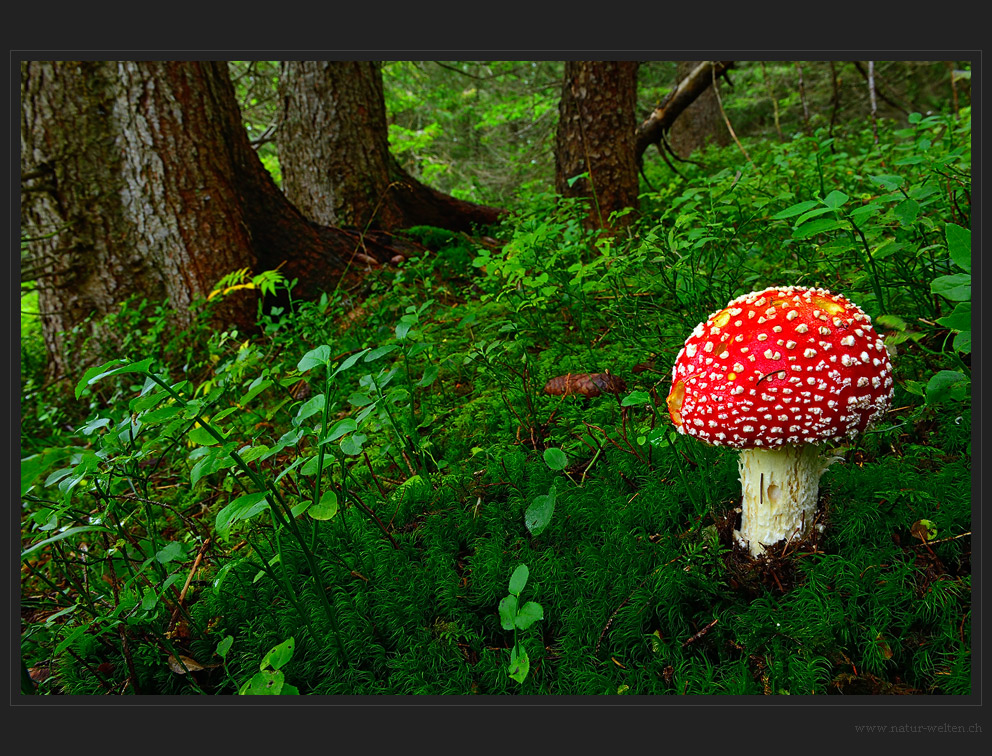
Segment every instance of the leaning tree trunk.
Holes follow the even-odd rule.
[[[556,191],[564,197],[589,197],[591,206],[587,221],[589,226],[610,229],[610,213],[627,208],[638,208],[638,178],[635,151],[636,61],[568,61],[565,65],[563,90],[559,106],[559,121],[555,143]],[[631,217],[629,213],[620,220],[619,225],[626,225]]]
[[[221,277],[237,269],[268,270],[281,265],[286,278],[299,278],[297,292],[305,298],[333,285],[357,258],[366,263],[387,259],[397,252],[387,240],[365,239],[343,230],[322,227],[304,218],[276,187],[249,144],[225,64],[217,62],[25,62],[21,68],[21,110],[22,238],[31,239],[26,267],[38,283],[42,327],[53,377],[77,371],[86,362],[82,355],[69,353],[66,332],[93,315],[97,321],[134,293],[174,307],[179,328],[189,321],[191,303],[206,296]],[[242,326],[253,324],[256,303],[248,297],[226,299],[218,316]]]
[[[670,133],[670,143],[673,150],[680,158],[688,158],[692,152],[711,143],[720,146],[725,146],[730,143],[730,138],[720,110],[720,105],[716,95],[716,90],[711,86],[706,86],[678,117],[672,125]],[[678,61],[677,74],[680,83],[696,72],[703,61]],[[709,82],[712,83],[714,71],[709,69]]]
[[[639,165],[643,158],[643,154],[650,145],[655,144],[663,156],[668,133],[681,115],[709,89],[715,78],[722,76],[734,65],[734,61],[703,61],[690,70],[680,65],[678,72],[679,80],[677,84],[655,108],[649,116],[636,129],[635,152]]]
[[[377,61],[291,61],[281,65],[280,90],[283,106],[278,142],[284,189],[288,198],[308,217],[323,224],[362,228],[394,229],[418,225],[429,225],[468,232],[475,225],[491,225],[504,213],[499,209],[462,201],[429,188],[406,173],[390,153],[381,67]]]

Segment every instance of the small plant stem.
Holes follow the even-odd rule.
[[[684,488],[688,493],[694,511],[698,511],[699,505],[693,492],[693,487],[687,479],[680,460],[676,459],[676,467]],[[676,450],[681,456],[681,450],[676,449]],[[675,440],[673,440],[673,449],[674,447]]]
[[[388,419],[390,426],[397,441],[399,449],[409,464],[407,456],[403,453],[407,447],[406,441],[400,432],[390,409],[389,404],[384,395],[376,380],[372,377],[372,384],[381,402],[381,405]],[[411,471],[411,475],[415,474],[420,471]],[[410,444],[411,450],[414,450]]]
[[[312,624],[309,616],[302,608],[295,590],[290,580],[280,553],[280,564],[283,569],[283,578],[281,579],[272,568],[263,551],[246,535],[245,538],[254,552],[258,555],[261,561],[261,568],[276,585],[282,585],[285,595],[315,639],[319,637]]]
[[[395,550],[399,550],[399,546],[380,519],[355,493],[351,493],[352,500],[356,503],[359,508],[383,533],[390,542]]]
[[[880,306],[888,313],[888,306],[883,298],[880,283],[878,270],[870,250],[870,246],[864,234],[858,226],[848,218],[848,221],[861,240],[872,272],[872,279],[873,289]]]
[[[232,450],[229,454],[235,462],[252,481],[259,491],[271,492],[273,496],[270,509],[280,524],[284,526],[288,523],[289,529],[299,544],[305,557],[327,618],[332,628],[341,659],[348,666],[352,666],[341,638],[336,616],[324,589],[321,583],[319,567],[300,530],[290,509],[274,486],[270,486],[253,470],[248,465],[238,453]],[[147,372],[143,373],[164,388],[182,407],[189,406],[168,384],[152,373]],[[224,437],[197,413],[195,418],[207,432],[221,444],[225,441]],[[284,513],[280,511],[280,507],[284,509]]]

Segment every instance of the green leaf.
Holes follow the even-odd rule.
[[[870,203],[856,207],[848,212],[849,217],[854,223],[859,225],[864,221],[873,216],[878,214],[883,211],[883,206],[877,202],[870,202]]]
[[[675,432],[671,425],[665,425],[652,429],[647,436],[647,441],[656,448],[663,448],[668,447],[674,437]]]
[[[202,446],[212,446],[219,443],[215,437],[205,428],[201,426],[197,426],[190,431],[187,438],[194,444]]]
[[[958,332],[955,337],[952,345],[954,349],[964,354],[969,354],[971,351],[971,331],[969,330]]]
[[[157,605],[159,597],[153,588],[146,588],[141,602],[141,609],[144,611],[151,611]]]
[[[234,567],[240,564],[245,560],[239,559],[233,562],[229,562],[219,569],[210,586],[213,590],[215,596],[220,595],[220,589],[224,582],[224,578],[227,577],[227,573],[231,571]]]
[[[307,352],[299,361],[297,367],[300,373],[305,373],[316,367],[327,365],[331,357],[331,350],[329,345],[321,345]]]
[[[820,218],[804,224],[793,231],[792,238],[797,239],[805,239],[822,233],[844,227],[844,223],[838,219],[830,218]]]
[[[253,695],[280,695],[283,687],[285,678],[283,673],[278,670],[273,671],[261,671],[255,674],[251,679],[239,692],[240,694]]]
[[[831,209],[836,210],[845,204],[849,200],[849,196],[842,192],[837,190],[832,191],[824,198],[823,202]]]
[[[525,650],[521,647],[515,645],[511,650],[510,663],[508,668],[509,676],[519,683],[523,683],[529,672],[529,658]]]
[[[543,454],[544,461],[550,469],[558,471],[565,469],[568,463],[567,455],[559,448],[552,447],[545,450]]]
[[[960,267],[967,272],[971,273],[971,231],[953,223],[948,223],[945,227],[945,235],[951,260]]]
[[[270,650],[263,659],[261,663],[261,669],[268,667],[278,670],[291,660],[295,649],[295,641],[294,637],[290,637]]]
[[[155,554],[155,559],[162,564],[166,564],[185,555],[185,550],[182,543],[177,542],[170,542]]]
[[[502,598],[498,606],[498,610],[501,622],[501,627],[506,630],[513,630],[515,626],[515,619],[518,600],[516,596],[511,595]]]
[[[41,475],[54,464],[60,463],[71,455],[67,448],[56,448],[54,449],[47,449],[37,454],[31,455],[22,459],[20,468],[21,496],[27,493]]]
[[[56,535],[34,544],[21,552],[21,559],[22,559],[52,543],[86,532],[98,531],[111,533],[112,529],[102,526],[91,525],[93,526],[82,526],[70,528]]]
[[[526,564],[521,564],[515,569],[510,578],[509,583],[509,590],[511,594],[519,596],[525,588],[529,575],[529,569]]]
[[[633,391],[621,401],[621,406],[631,406],[647,404],[652,404],[651,395],[644,391]]]
[[[971,301],[957,302],[953,312],[949,315],[936,320],[937,323],[953,331],[970,331],[972,323],[971,312]]]
[[[332,375],[332,377],[343,371],[348,369],[358,362],[364,355],[370,351],[368,347],[348,357],[337,367]]]
[[[110,425],[111,422],[109,418],[95,418],[78,430],[83,434],[88,436],[98,429]]]
[[[918,216],[920,209],[920,205],[914,200],[910,199],[906,199],[893,208],[893,213],[903,227],[911,226]]]
[[[405,339],[413,326],[417,324],[418,320],[416,315],[409,314],[403,316],[395,328],[396,337],[401,341]]]
[[[820,216],[830,212],[834,212],[834,208],[821,206],[809,211],[798,217],[794,222],[794,227],[800,226],[812,218]]]
[[[571,177],[566,180],[569,188],[573,187],[575,183],[581,179],[586,178],[589,176],[588,172],[584,172]]]
[[[226,660],[227,653],[229,652],[233,644],[233,636],[229,635],[217,643],[216,652],[223,660]]]
[[[358,424],[353,418],[343,418],[332,425],[327,434],[318,444],[321,445],[335,441],[345,435],[358,429]]]
[[[273,384],[272,380],[259,376],[250,384],[247,392],[240,397],[237,403],[243,408],[247,406],[256,396]]]
[[[887,191],[893,191],[903,184],[904,180],[901,176],[893,175],[878,175],[869,177],[872,181]]]
[[[941,370],[930,378],[926,387],[926,401],[929,406],[949,401],[960,401],[966,398],[970,381],[962,372],[955,371]]]
[[[537,496],[525,512],[525,525],[530,533],[535,537],[541,534],[551,521],[555,506],[555,490],[553,486],[548,495]]]
[[[308,498],[302,500],[295,505],[291,506],[290,511],[293,518],[296,518],[308,510],[313,504],[313,500]]]
[[[326,399],[324,394],[318,394],[303,404],[298,411],[292,422],[294,426],[300,426],[304,420],[323,411]]]
[[[78,627],[74,630],[64,639],[58,644],[53,653],[53,657],[57,657],[70,646],[89,629],[90,624],[88,623]]]
[[[367,438],[365,435],[355,433],[342,439],[339,446],[344,454],[350,456],[358,456],[362,451],[362,447]]]
[[[931,282],[930,288],[933,293],[938,294],[952,301],[967,301],[971,299],[971,275],[963,273],[944,276],[939,277]]]
[[[398,345],[388,345],[371,350],[364,358],[364,362],[372,362],[394,351],[399,348]]]
[[[423,377],[415,385],[419,387],[427,387],[433,384],[438,375],[438,367],[434,365],[428,365],[424,372]]]
[[[174,418],[184,410],[180,405],[170,405],[154,410],[150,411],[140,416],[141,421],[147,426],[161,423]]]
[[[812,201],[804,201],[789,207],[772,216],[771,220],[780,220],[799,215],[812,209],[818,207],[820,203],[814,200]]]
[[[329,490],[323,493],[318,503],[307,510],[308,514],[315,520],[323,521],[332,519],[338,513],[338,497],[335,491]]]
[[[250,519],[266,509],[269,505],[266,499],[267,492],[257,492],[238,497],[218,512],[215,521],[215,529],[222,534],[226,534],[232,525],[237,522]]]
[[[266,444],[260,444],[257,446],[246,446],[237,451],[245,463],[249,463],[260,459],[264,459],[276,453],[276,450],[272,450]]]
[[[875,322],[880,325],[892,330],[902,331],[906,331],[908,327],[907,323],[899,316],[890,314],[881,314],[875,318]]]
[[[191,485],[195,485],[202,478],[218,471],[232,466],[236,463],[230,456],[230,452],[234,450],[236,444],[232,443],[217,447],[199,447],[207,452],[201,460],[195,464],[190,473]]]
[[[364,392],[357,391],[350,394],[347,401],[353,406],[358,407],[366,406],[375,402],[376,400],[371,396]]]
[[[126,360],[120,359],[110,361],[101,366],[94,367],[87,370],[75,388],[75,395],[77,399],[81,396],[82,391],[88,386],[104,378],[115,375],[125,373],[147,372],[153,360],[152,358],[147,358],[139,362],[130,362]]]
[[[527,601],[518,611],[515,620],[515,625],[517,629],[523,630],[528,628],[535,622],[544,618],[542,605],[532,601]]]
[[[320,461],[317,453],[306,458],[306,460],[301,468],[301,474],[309,476],[316,475],[318,466]]]

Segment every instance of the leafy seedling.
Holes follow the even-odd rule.
[[[508,670],[510,677],[522,684],[530,672],[530,662],[528,654],[519,642],[518,631],[527,629],[535,622],[544,618],[542,606],[536,602],[529,601],[521,605],[520,598],[529,576],[529,569],[525,564],[521,564],[512,573],[509,583],[509,594],[501,600],[498,609],[503,629],[514,631],[514,643],[511,649]]]
[[[285,682],[285,676],[282,669],[292,658],[295,647],[295,639],[292,637],[271,649],[260,662],[260,671],[242,685],[239,691],[239,695],[298,695],[299,691],[296,687]]]

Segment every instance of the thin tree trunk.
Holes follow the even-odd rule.
[[[797,71],[798,81],[798,90],[802,107],[804,128],[807,134],[811,134],[810,117],[806,96],[802,65],[796,61],[795,66]]]
[[[874,61],[869,60],[868,63],[868,69],[867,82],[869,90],[870,106],[870,117],[873,135],[874,144],[878,145],[877,116],[876,118],[877,108],[877,102],[874,75]]]
[[[771,83],[768,77],[766,69],[765,62],[761,60],[761,68],[764,80],[769,93],[773,108],[773,115],[775,128],[780,142],[784,140],[784,136],[781,128],[778,101]]]
[[[638,180],[635,150],[635,118],[637,61],[569,61],[565,63],[564,82],[559,109],[559,123],[555,143],[556,191],[564,197],[588,197],[592,203],[586,222],[592,227],[609,229],[611,213],[627,208],[637,208]],[[627,225],[630,221],[630,213],[620,219],[618,225]]]
[[[279,135],[280,161],[286,195],[306,216],[322,224],[360,228],[393,229],[419,225],[429,225],[468,232],[476,225],[492,225],[504,214],[503,210],[459,200],[427,187],[406,173],[389,152],[386,114],[380,63],[369,61],[291,61],[282,65],[280,80],[283,112]]]

